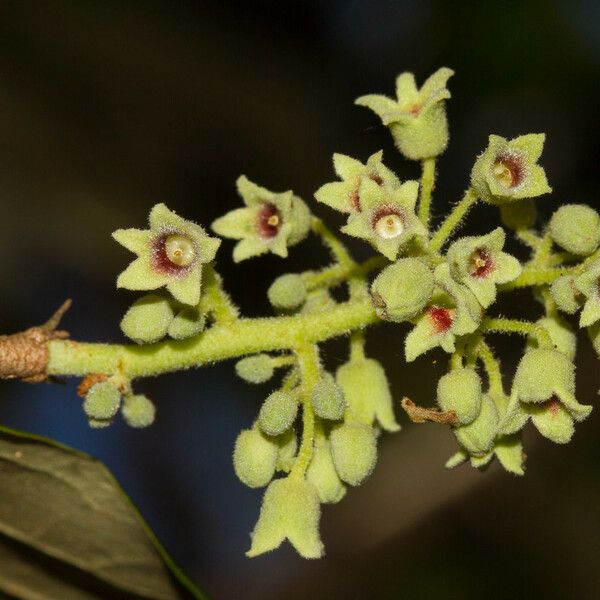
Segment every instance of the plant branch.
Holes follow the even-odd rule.
[[[478,199],[477,195],[472,189],[468,189],[461,200],[456,204],[451,212],[431,239],[430,247],[435,251],[439,251],[447,240],[458,226],[462,220]]]
[[[435,171],[436,159],[435,157],[422,160],[422,171],[419,209],[418,210],[418,214],[419,218],[425,227],[429,230],[429,222],[431,214],[431,198],[433,189],[435,182]]]

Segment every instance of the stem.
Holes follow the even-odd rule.
[[[536,250],[539,246],[541,239],[534,231],[530,230],[518,230],[514,233],[518,239],[533,250]]]
[[[477,195],[472,189],[468,189],[461,200],[456,204],[451,212],[440,227],[436,232],[431,240],[431,248],[435,251],[439,251],[447,240],[452,234],[461,221],[478,199]]]
[[[388,264],[389,260],[382,256],[376,256],[359,264],[355,263],[343,265],[337,264],[317,272],[311,271],[307,271],[301,275],[309,291],[324,287],[333,287],[342,283],[353,277],[360,276],[364,277],[372,271],[378,270]]]
[[[500,364],[494,355],[493,352],[487,343],[482,338],[478,344],[476,351],[483,364],[487,374],[490,391],[494,396],[499,395],[504,395],[504,390],[502,380]]]
[[[201,302],[204,309],[211,313],[217,323],[226,324],[235,321],[239,316],[238,310],[222,287],[222,279],[219,274],[215,271],[212,265],[208,265],[205,269],[204,277],[203,294]]]
[[[253,353],[295,349],[299,344],[315,343],[345,334],[353,330],[377,322],[378,318],[370,300],[365,299],[343,303],[325,312],[268,318],[239,319],[227,324],[217,324],[193,338],[181,341],[170,340],[144,346],[85,343],[68,340],[55,340],[48,343],[49,358],[47,375],[81,376],[91,373],[122,374],[130,378],[145,376],[180,370]]]
[[[549,233],[546,233],[541,239],[535,250],[534,254],[533,259],[530,264],[533,266],[546,266],[548,263],[552,247],[553,241]]]
[[[502,292],[510,291],[517,288],[528,287],[533,287],[550,284],[559,277],[573,270],[572,268],[564,267],[545,269],[530,267],[525,267],[518,278],[508,283],[498,286],[498,290]]]
[[[422,167],[421,190],[420,202],[418,212],[419,219],[428,230],[431,210],[431,196],[435,181],[435,168],[436,160],[433,156],[432,158],[427,158],[422,161]]]
[[[319,219],[315,217],[312,219],[311,226],[313,232],[321,237],[322,241],[327,245],[334,259],[341,265],[348,267],[355,266],[355,262],[344,245],[330,229]]]
[[[303,410],[303,428],[301,445],[294,464],[290,473],[290,477],[295,478],[303,478],[311,461],[313,453],[315,430],[315,417],[312,405],[312,392],[314,387],[318,381],[320,376],[320,363],[317,345],[309,344],[299,346],[296,352],[302,380],[302,389],[301,394]]]
[[[507,333],[514,333],[526,336],[532,336],[536,338],[540,347],[545,348],[553,348],[554,345],[547,331],[535,323],[511,319],[495,318],[486,317],[482,321],[480,327],[482,332]]]
[[[359,330],[356,330],[351,333],[350,338],[350,361],[357,361],[364,360],[365,356],[365,337],[363,331]]]

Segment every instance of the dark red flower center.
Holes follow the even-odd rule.
[[[269,203],[264,203],[260,208],[257,215],[257,229],[260,237],[264,239],[270,239],[276,236],[282,223],[281,215],[275,206]]]
[[[544,403],[545,408],[547,408],[553,416],[556,416],[559,410],[560,410],[561,404],[560,400],[555,396],[554,396]]]
[[[156,237],[152,244],[151,264],[153,269],[159,272],[170,275],[182,275],[188,272],[196,261],[196,251],[193,241],[186,236],[175,232],[164,233]]]
[[[478,248],[470,255],[468,263],[468,271],[471,276],[478,278],[486,278],[494,269],[495,265],[490,253],[486,248]]]
[[[523,157],[519,154],[513,151],[505,151],[497,156],[493,168],[493,173],[497,180],[507,188],[513,188],[518,186],[523,182],[525,175],[525,167]]]
[[[427,309],[427,314],[436,334],[442,334],[449,330],[452,324],[455,310],[433,305]]]

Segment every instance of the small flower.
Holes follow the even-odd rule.
[[[346,225],[341,228],[344,233],[366,240],[377,250],[391,260],[395,260],[402,246],[417,236],[424,236],[428,233],[415,214],[414,210],[417,199],[419,185],[417,181],[408,181],[394,189],[384,188],[369,178],[362,178],[359,190],[361,205],[361,212],[351,214]]]
[[[591,266],[575,279],[575,287],[585,296],[586,300],[580,318],[580,327],[585,327],[590,326],[600,320],[600,260],[596,260]]]
[[[236,245],[233,252],[234,261],[238,262],[270,252],[284,258],[288,256],[288,248],[302,241],[308,233],[310,226],[310,211],[304,202],[290,191],[279,193],[274,193],[251,182],[244,175],[237,179],[237,188],[246,206],[229,212],[212,223],[212,230],[223,237],[240,240]]]
[[[437,286],[441,289],[441,293],[434,294],[431,303],[417,320],[415,326],[407,336],[405,340],[405,354],[407,362],[411,362],[422,354],[435,347],[440,346],[448,353],[454,352],[456,337],[473,333],[477,328],[481,320],[482,313],[480,304],[470,290],[464,286],[457,283],[451,278],[448,265],[445,263],[438,266],[434,273]]]
[[[529,134],[509,140],[496,135],[490,135],[488,147],[477,159],[471,172],[471,184],[481,199],[491,204],[501,204],[525,198],[532,198],[551,192],[544,169],[536,163],[541,155],[545,139],[545,134]]]
[[[264,496],[259,518],[252,535],[252,542],[250,550],[245,554],[249,557],[254,557],[279,547],[287,537],[301,556],[305,558],[320,558],[323,553],[323,546],[319,536],[319,529],[320,507],[318,495],[314,486],[305,480],[291,477],[272,481],[269,485]]]
[[[362,208],[359,190],[362,178],[368,178],[380,186],[395,188],[399,187],[400,182],[394,173],[382,164],[382,150],[369,157],[365,165],[354,158],[337,153],[333,155],[334,170],[342,181],[328,183],[324,185],[315,192],[315,198],[319,201],[342,213],[349,213],[360,212]]]
[[[221,241],[208,235],[202,227],[177,215],[163,204],[157,204],[151,211],[149,217],[150,230],[130,229],[121,229],[114,232],[112,237],[119,243],[139,256],[118,278],[116,287],[134,290],[152,290],[165,286],[175,299],[184,304],[197,305],[200,300],[202,272],[203,265],[213,260]]]
[[[482,391],[481,379],[473,368],[457,368],[442,376],[438,382],[437,391],[437,401],[438,405],[442,411],[454,411],[462,426],[472,422],[477,418],[481,411]]]
[[[467,286],[479,301],[483,308],[487,308],[496,300],[496,286],[516,279],[522,271],[521,265],[517,259],[502,251],[505,240],[505,231],[499,227],[488,235],[467,237],[462,238],[453,243],[448,250],[447,255],[450,266],[450,272],[456,281]]]
[[[585,256],[593,253],[600,244],[600,216],[597,211],[586,205],[568,204],[562,206],[554,212],[549,223],[549,232],[554,242],[569,252],[579,256]]]
[[[450,93],[446,87],[447,81],[454,73],[451,69],[443,67],[430,76],[419,90],[416,85],[414,74],[407,72],[400,74],[396,80],[396,100],[380,95],[368,95],[358,98],[355,103],[370,109],[381,118],[382,123],[390,129],[397,147],[408,159],[419,160],[439,155],[446,149],[448,141],[448,127],[444,101],[450,98]]]

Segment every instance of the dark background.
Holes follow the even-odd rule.
[[[451,147],[441,160],[435,208],[437,217],[463,192],[474,157],[484,148],[489,132],[509,137],[544,130],[548,135],[543,161],[555,194],[541,200],[547,215],[558,202],[584,202],[598,207],[600,7],[595,0],[557,1],[448,2],[428,0],[138,2],[81,0],[70,2],[0,2],[0,332],[7,333],[41,322],[68,296],[76,301],[65,322],[75,339],[120,341],[119,320],[135,295],[114,289],[115,278],[132,257],[110,239],[111,230],[144,225],[148,209],[158,201],[205,224],[238,204],[233,181],[241,173],[274,190],[292,189],[308,200],[320,184],[332,180],[331,155],[336,150],[364,159],[379,148],[402,178],[418,177],[418,165],[406,163],[394,152],[390,137],[370,112],[351,104],[358,95],[373,92],[392,94],[395,75],[404,70],[414,71],[420,81],[443,64],[455,68],[450,105]],[[116,474],[171,553],[203,590],[215,599],[342,598],[597,598],[600,521],[600,428],[597,414],[578,427],[572,444],[560,448],[527,429],[527,477],[513,478],[494,465],[483,474],[466,467],[448,473],[442,466],[455,447],[450,433],[434,425],[411,426],[402,414],[403,432],[382,439],[378,467],[369,481],[323,513],[322,532],[328,555],[319,562],[303,562],[287,544],[277,553],[251,560],[244,558],[262,494],[245,488],[234,476],[230,456],[237,432],[251,423],[269,387],[251,388],[235,378],[230,363],[137,383],[158,405],[157,425],[146,431],[129,430],[120,421],[108,430],[89,431],[74,390],[77,384],[30,386],[12,381],[0,384],[0,422],[50,436],[100,457]],[[265,288],[278,273],[321,265],[327,256],[312,240],[285,262],[270,256],[234,266],[230,259],[231,242],[224,243],[217,262],[228,288],[247,314],[266,314]],[[395,396],[409,395],[419,403],[428,404],[447,361],[434,352],[407,368],[402,362],[403,327],[382,327],[370,337],[369,349],[389,366]],[[587,339],[581,339],[579,394],[583,403],[595,401],[599,371]],[[470,221],[471,231],[487,232],[496,220],[495,209],[476,209]],[[498,341],[509,372],[522,349],[520,339]],[[537,314],[524,294],[500,310],[512,315]],[[325,358],[332,368],[346,358],[343,344],[327,345]],[[324,206],[314,212],[340,223]],[[368,254],[360,244],[353,246],[362,257]]]

